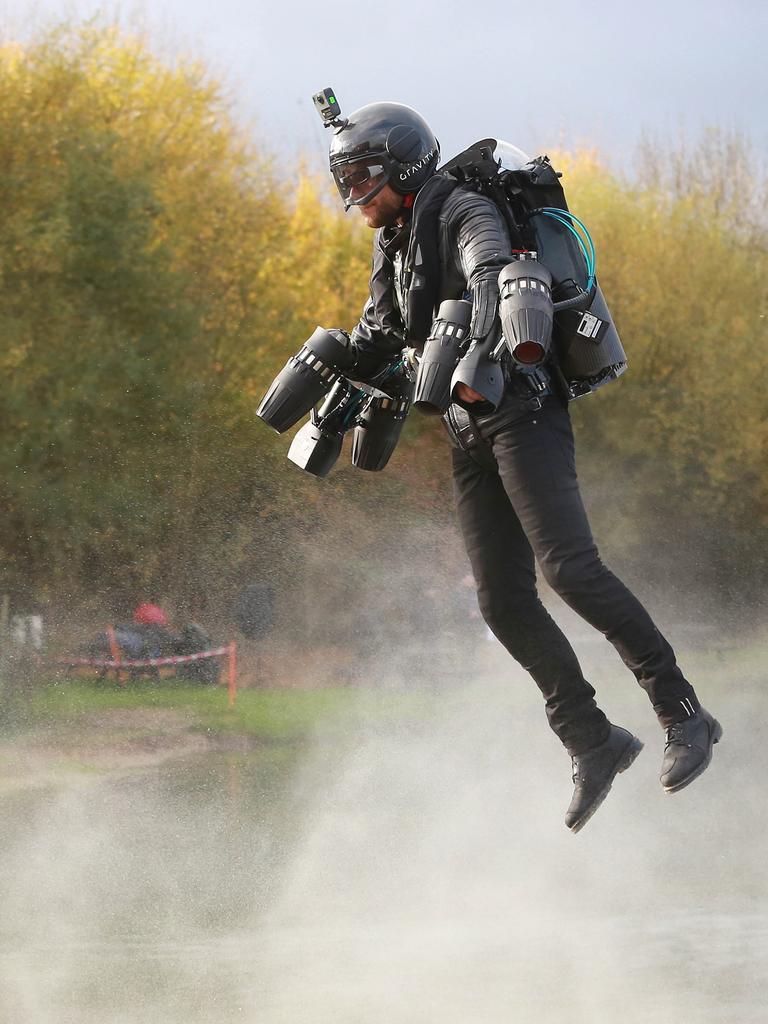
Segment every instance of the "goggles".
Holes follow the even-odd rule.
[[[369,162],[357,161],[350,163],[338,164],[331,168],[336,185],[346,208],[364,205],[380,192],[389,179],[389,170],[381,161],[381,156]]]

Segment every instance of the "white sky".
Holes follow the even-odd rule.
[[[426,117],[441,140],[444,158],[485,135],[506,139],[532,154],[559,146],[593,145],[615,166],[628,165],[640,135],[696,137],[706,124],[745,130],[763,159],[768,153],[768,0],[645,0],[644,4],[615,0],[527,0],[443,0],[385,0],[314,2],[307,0],[160,0],[118,7],[82,0],[0,0],[4,35],[24,36],[35,25],[66,17],[116,12],[125,24],[143,23],[160,51],[200,55],[227,84],[238,107],[272,151],[283,145],[291,157],[299,150],[323,159],[328,139],[312,106],[311,93],[332,85],[345,111],[382,98],[413,105]]]

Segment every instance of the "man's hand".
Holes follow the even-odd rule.
[[[407,368],[414,374],[418,372],[419,362],[419,355],[417,351],[414,347],[407,347],[402,350],[402,359]]]
[[[464,383],[457,383],[455,390],[456,397],[462,401],[469,403],[481,401],[485,401],[484,396]]]

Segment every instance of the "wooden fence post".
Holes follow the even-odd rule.
[[[236,643],[233,639],[228,646],[228,704],[230,708],[235,705],[237,687],[236,680]]]

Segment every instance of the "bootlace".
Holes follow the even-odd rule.
[[[683,731],[681,723],[675,723],[667,728],[666,733],[666,744],[681,742],[683,735]]]
[[[684,737],[684,728],[683,723],[675,723],[666,730],[666,741],[665,750],[672,745],[677,745],[684,746],[689,749],[693,749],[694,745],[690,742],[685,742]]]

